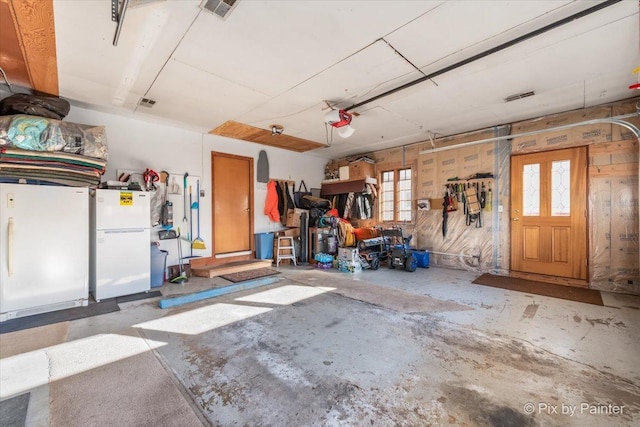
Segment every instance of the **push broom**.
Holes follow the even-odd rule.
[[[200,236],[200,218],[199,203],[200,193],[199,178],[197,181],[197,193],[196,197],[195,208],[197,212],[197,236],[192,242],[192,249],[206,249],[205,242]]]

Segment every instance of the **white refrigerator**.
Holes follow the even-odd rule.
[[[145,192],[104,189],[98,189],[91,195],[90,212],[90,291],[96,301],[143,292],[150,291],[150,203],[151,195]]]
[[[89,205],[88,188],[56,186],[0,183],[0,322],[16,318],[58,310],[87,305],[89,294],[88,287],[89,251]]]

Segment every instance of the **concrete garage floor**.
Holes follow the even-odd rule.
[[[235,426],[456,426],[628,426],[640,424],[640,297],[603,293],[604,307],[470,284],[479,274],[440,268],[419,269],[413,273],[388,269],[351,274],[300,267],[281,266],[276,284],[169,309],[158,309],[158,298],[121,304],[121,311],[65,323],[0,335],[0,391],[2,399],[22,395],[28,403],[27,426],[187,426],[206,425]],[[183,286],[167,284],[160,289],[164,295],[187,293],[227,284],[226,280],[193,278]]]

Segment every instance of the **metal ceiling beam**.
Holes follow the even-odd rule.
[[[471,63],[540,35],[566,24],[599,11],[623,0],[609,0],[599,4],[545,26],[516,38],[451,65],[390,90],[374,96],[370,98],[352,105],[343,109],[347,111],[353,110],[359,107],[385,97],[441,75]]]
[[[129,2],[129,0],[122,0],[122,4],[118,12],[118,0],[112,0],[112,20],[118,23],[117,25],[113,41],[113,46],[117,46],[125,17]]]

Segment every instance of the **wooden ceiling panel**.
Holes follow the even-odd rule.
[[[233,121],[228,121],[208,132],[213,134],[265,145],[280,148],[297,152],[304,152],[320,148],[326,146],[323,144],[283,134],[275,136],[270,131]]]
[[[52,0],[0,0],[0,10],[2,33],[2,58],[4,70],[4,57],[5,51],[11,54],[10,63],[16,61],[13,69],[9,66],[8,78],[10,83],[31,88],[37,91],[55,96],[59,95],[55,34]],[[20,54],[20,59],[15,55]]]
[[[9,84],[21,86],[27,88],[31,88],[31,81],[29,77],[29,73],[25,62],[12,12],[8,0],[0,0],[0,37],[1,43],[0,62],[0,66],[6,73]]]

